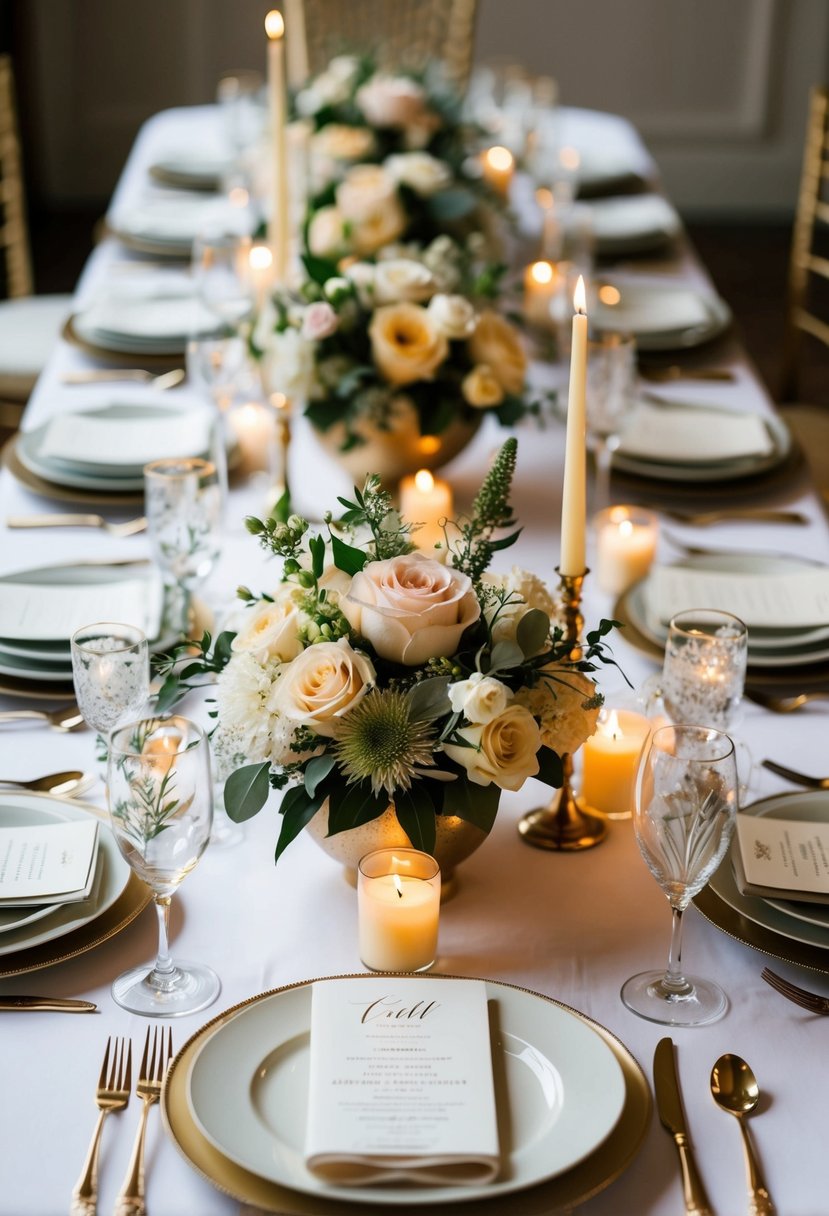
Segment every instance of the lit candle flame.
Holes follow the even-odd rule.
[[[277,10],[271,10],[266,15],[264,24],[267,37],[271,40],[277,40],[283,37],[285,28],[282,14]]]
[[[615,709],[610,711],[606,721],[600,724],[600,729],[603,736],[614,740],[624,737],[618,718],[617,713]]]
[[[578,279],[574,293],[574,307],[576,312],[582,314],[586,314],[586,294],[583,276],[580,275]]]
[[[434,488],[434,479],[432,473],[426,469],[421,469],[415,475],[415,484],[418,491],[422,493],[430,493]]]
[[[403,897],[403,890],[401,880],[397,874],[393,874],[392,876],[397,893],[399,898],[402,899]]]
[[[548,285],[553,281],[554,275],[554,269],[551,263],[547,261],[537,261],[531,266],[530,275],[534,282],[540,285]]]
[[[624,519],[619,525],[618,530],[620,537],[625,538],[632,536],[634,529],[634,525],[630,519]]]
[[[494,146],[487,151],[486,158],[491,167],[498,172],[507,173],[513,166],[514,162],[514,158],[511,152],[506,148],[502,146]]]
[[[264,271],[270,268],[273,262],[273,254],[270,248],[266,245],[255,245],[250,249],[249,256],[249,264],[251,269],[258,272]]]

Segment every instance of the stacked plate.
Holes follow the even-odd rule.
[[[629,125],[617,115],[572,107],[561,107],[559,112],[561,145],[577,150],[579,161],[575,174],[578,195],[583,198],[619,193],[626,189],[641,187],[642,183],[656,174],[653,163]]]
[[[597,303],[590,305],[590,324],[599,332],[622,332],[634,335],[639,350],[644,352],[691,348],[702,344],[721,334],[731,323],[732,316],[728,304],[714,293],[679,282],[656,279],[624,279],[620,277],[605,281],[599,286]]]
[[[199,233],[215,228],[221,231],[246,233],[250,231],[249,217],[244,209],[234,208],[225,198],[195,193],[163,193],[159,191],[136,204],[117,207],[107,216],[107,225],[124,244],[139,251],[172,258],[190,258],[193,241]]]
[[[598,200],[589,204],[597,255],[609,257],[648,252],[660,248],[678,236],[682,230],[681,220],[677,212],[665,198],[657,194],[641,193]]]
[[[707,917],[720,928],[742,941],[776,957],[829,973],[829,905],[823,904],[743,895],[736,882],[733,863],[733,852],[739,846],[732,840],[731,851],[710,882],[707,890],[695,901]],[[829,824],[829,791],[805,791],[784,794],[763,799],[742,810],[740,814]]]
[[[765,473],[782,464],[792,452],[792,439],[786,424],[778,416],[754,414],[700,404],[652,401],[643,398],[635,402],[624,424],[620,445],[613,457],[614,471],[649,479],[693,484],[731,482]]]
[[[819,605],[829,594],[829,568],[795,557],[728,552],[690,557],[669,569],[681,573],[684,607],[701,606],[733,612],[748,624],[748,663],[750,668],[786,671],[791,668],[829,660],[829,629],[825,612],[816,611],[814,622],[784,623],[792,599],[808,597]],[[616,614],[629,625],[624,637],[654,657],[662,659],[668,635],[667,618],[673,613],[665,597],[665,582],[659,570],[654,570],[625,594],[616,607]],[[779,615],[768,615],[773,605],[779,605]]]
[[[647,1085],[634,1059],[614,1037],[587,1017],[537,994],[486,980],[487,997],[496,1012],[499,1032],[492,1042],[499,1125],[510,1130],[501,1177],[484,1186],[409,1188],[383,1186],[340,1187],[323,1184],[304,1165],[303,1141],[308,1092],[311,999],[313,984],[341,982],[344,977],[330,977],[262,994],[223,1014],[198,1031],[173,1062],[162,1097],[162,1111],[169,1133],[186,1158],[221,1189],[252,1205],[291,1214],[314,1213],[324,1204],[326,1212],[390,1210],[413,1212],[453,1203],[494,1216],[515,1212],[515,1192],[526,1191],[519,1208],[528,1215],[576,1205],[608,1184],[633,1159],[651,1114]],[[363,974],[357,978],[369,988],[376,987],[376,977]]]
[[[189,339],[221,333],[222,323],[200,300],[190,280],[181,274],[163,286],[155,275],[134,283],[112,286],[69,319],[68,335],[88,347],[134,360],[144,357],[183,357]]]
[[[44,907],[7,908],[0,911],[0,976],[9,976],[40,968],[74,956],[111,937],[133,919],[150,900],[149,890],[134,876],[121,854],[109,828],[101,822],[95,875],[89,898],[80,902]],[[85,819],[96,810],[45,795],[2,792],[0,796],[0,816],[5,827],[20,827]]]
[[[73,692],[70,639],[76,630],[92,621],[115,620],[133,625],[142,630],[156,648],[163,648],[167,640],[163,636],[163,591],[160,580],[149,563],[111,566],[91,563],[36,568],[8,574],[0,578],[0,675],[28,684],[50,686],[59,695]]]
[[[219,191],[223,179],[233,168],[233,157],[222,148],[199,147],[198,149],[186,149],[174,150],[162,156],[150,166],[149,171],[154,179],[164,184],[186,190]]]

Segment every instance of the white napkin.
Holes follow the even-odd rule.
[[[118,209],[110,218],[111,226],[130,235],[150,240],[181,242],[192,241],[200,231],[215,223],[230,232],[242,232],[246,217],[223,198],[203,197],[193,194],[183,194],[175,197],[149,195],[139,204]]]
[[[716,463],[745,457],[770,455],[774,449],[772,438],[760,415],[680,405],[656,406],[640,401],[633,408],[625,424],[619,451],[627,456],[667,463],[694,464]]]
[[[680,224],[678,213],[662,196],[654,194],[637,194],[593,201],[589,205],[593,218],[594,234],[599,241],[632,238],[657,232],[673,233],[679,230]]]
[[[185,339],[194,334],[211,333],[219,329],[220,323],[215,314],[206,307],[191,288],[182,289],[173,294],[139,294],[132,284],[127,292],[120,286],[104,293],[78,314],[77,323],[87,332],[93,331],[143,340],[178,338]]]
[[[704,608],[729,612],[738,617],[749,627],[782,628],[796,629],[825,623],[829,616],[829,568],[818,568],[787,573],[734,573],[692,568],[685,566],[658,566],[653,568],[645,586],[647,612],[664,625],[677,613],[694,608]]]
[[[119,581],[71,584],[71,568],[67,568],[67,582],[54,584],[3,582],[0,597],[0,637],[31,641],[67,641],[75,631],[91,622],[100,621],[117,621],[137,627],[150,639],[157,637],[160,625],[163,602],[163,587],[157,575],[144,576],[127,575]]]
[[[616,305],[599,304],[593,316],[599,326],[604,329],[612,327],[618,330],[638,334],[667,333],[697,326],[708,326],[712,320],[712,311],[704,295],[691,288],[679,285],[614,282],[621,295]]]
[[[114,416],[112,408],[103,413],[93,411],[58,415],[48,423],[38,451],[38,457],[90,464],[122,465],[126,468],[137,468],[156,459],[202,456],[210,447],[211,416],[205,409],[173,410],[167,415],[160,413],[145,418],[133,416],[129,406],[124,406],[124,417]]]

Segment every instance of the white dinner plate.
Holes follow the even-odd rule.
[[[781,667],[817,662],[829,657],[829,639],[825,626],[802,630],[760,630],[760,644],[756,645],[753,639],[755,631],[749,628],[748,641],[748,662],[753,667]],[[729,552],[688,557],[678,564],[691,569],[763,575],[784,574],[814,570],[815,563],[795,557]],[[626,616],[632,626],[649,641],[663,650],[668,637],[668,627],[656,619],[649,600],[650,575],[629,589],[624,599]]]
[[[616,289],[620,299],[614,304],[602,301],[601,294],[590,310],[590,323],[599,332],[622,332],[634,334],[639,351],[659,351],[694,347],[703,344],[724,331],[731,324],[732,316],[729,306],[716,294],[683,283],[654,279],[622,279],[605,280],[603,285]]]
[[[122,856],[109,827],[103,821],[99,825],[98,870],[93,891],[87,900],[54,908],[36,924],[23,924],[6,930],[0,939],[0,957],[59,938],[89,923],[108,910],[123,892],[130,877],[130,868]],[[81,807],[46,795],[27,794],[22,797],[14,792],[1,792],[0,797],[0,824],[11,826],[88,819],[90,813]]]
[[[676,461],[661,461],[642,458],[617,450],[613,455],[612,461],[614,470],[646,478],[684,482],[720,482],[754,476],[774,468],[787,458],[792,448],[791,432],[783,420],[776,416],[763,416],[762,420],[766,427],[772,441],[772,448],[770,452],[714,462],[683,463]]]
[[[307,1109],[312,984],[276,993],[231,1015],[208,1037],[194,1059],[187,1081],[188,1104],[199,1129],[223,1155],[259,1176],[298,1191],[373,1208],[416,1202],[421,1206],[501,1195],[526,1188],[568,1170],[597,1148],[612,1131],[622,1113],[625,1099],[624,1077],[615,1056],[603,1039],[574,1013],[529,993],[492,984],[486,992],[494,1004],[498,1031],[494,1046],[494,1073],[503,1151],[507,1164],[500,1180],[478,1187],[339,1187],[323,1184],[304,1166],[304,1140]],[[368,985],[390,982],[367,974],[358,978]],[[338,983],[336,978],[314,982]]]
[[[47,663],[25,658],[7,653],[0,649],[0,674],[7,675],[23,679],[29,679],[41,682],[72,681],[73,677],[71,660],[66,664]]]
[[[201,301],[192,289],[176,296],[162,295],[156,297],[128,297],[101,301],[75,314],[72,320],[74,331],[84,341],[108,350],[133,352],[139,354],[175,355],[183,351],[189,338],[210,336],[220,331],[222,323]]]
[[[222,179],[233,167],[233,159],[226,152],[197,149],[189,150],[183,149],[170,152],[161,156],[149,168],[150,175],[167,184],[187,189],[210,190],[216,191],[220,188]]]
[[[648,251],[660,247],[678,236],[682,229],[679,215],[666,199],[656,194],[640,193],[597,200],[588,204],[592,217],[593,232],[598,255],[607,257]]]
[[[780,901],[742,894],[736,884],[731,857],[732,851],[738,847],[734,837],[729,851],[709,885],[722,900],[749,920],[792,940],[829,951],[829,925],[793,916],[789,910],[794,901]],[[759,800],[751,805],[742,809],[740,813],[752,816],[769,816],[786,819],[826,823],[829,819],[829,791],[796,791]]]

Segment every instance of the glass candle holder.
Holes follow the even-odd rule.
[[[712,609],[693,609],[676,615],[670,622],[662,675],[662,696],[665,708],[674,723],[701,723],[720,730],[729,729],[742,698],[746,672],[748,631],[745,624],[732,614]]]
[[[597,549],[596,572],[600,590],[610,595],[619,595],[647,574],[655,558],[658,536],[658,519],[655,513],[636,506],[616,505],[597,513],[593,521]]]
[[[375,971],[423,972],[431,968],[436,960],[440,902],[441,879],[439,866],[434,857],[416,850],[387,848],[370,853],[361,860],[358,870],[358,908],[360,957],[365,967]]]

